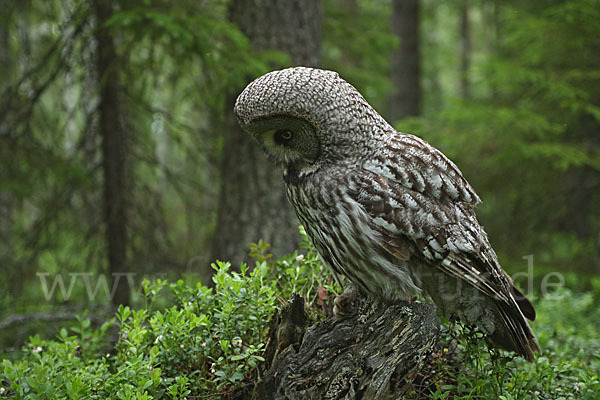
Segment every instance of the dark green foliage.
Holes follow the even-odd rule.
[[[217,169],[220,148],[225,95],[248,78],[268,71],[272,63],[287,64],[287,55],[271,51],[255,53],[237,27],[227,20],[227,4],[220,2],[173,2],[155,1],[135,2],[115,0],[115,13],[104,26],[96,27],[90,2],[75,1],[66,6],[58,1],[25,3],[9,2],[7,13],[0,21],[0,40],[5,34],[10,46],[0,46],[0,59],[9,61],[1,67],[11,70],[0,77],[0,157],[3,166],[0,175],[0,260],[7,274],[0,284],[0,316],[39,310],[40,302],[50,309],[58,304],[80,305],[90,302],[107,303],[107,298],[88,299],[78,283],[69,299],[44,299],[36,272],[65,275],[72,273],[93,273],[95,279],[106,270],[101,142],[97,132],[97,110],[98,94],[93,33],[96,29],[106,30],[115,37],[117,56],[112,66],[122,83],[119,98],[128,137],[126,191],[128,229],[127,270],[140,276],[167,271],[178,275],[194,266],[205,279],[210,272],[209,259],[197,257],[207,252],[213,231],[219,176]],[[0,337],[0,347],[14,345],[13,336]]]
[[[182,281],[172,284],[162,281],[144,283],[146,307],[136,310],[121,306],[116,315],[116,324],[112,320],[93,332],[90,328],[90,320],[82,319],[80,325],[71,329],[74,335],[63,329],[55,341],[33,337],[24,349],[22,360],[11,362],[5,359],[1,375],[17,398],[57,399],[61,398],[84,399],[152,399],[179,399],[189,395],[200,396],[231,393],[254,376],[257,363],[264,360],[260,357],[265,339],[265,323],[273,312],[276,303],[273,290],[265,284],[259,268],[250,274],[243,265],[241,273],[229,272],[229,264],[218,262],[215,266],[214,291],[199,284],[195,287],[187,286]],[[164,287],[170,289],[176,300],[176,306],[154,311],[151,303]],[[115,348],[109,352],[101,344],[108,329],[113,322],[119,328],[119,335]]]
[[[302,226],[300,226],[300,233],[302,240],[300,245],[304,251],[302,253],[296,252],[274,260],[268,252],[269,245],[262,241],[251,245],[250,256],[256,260],[256,268],[261,269],[281,302],[285,302],[295,293],[305,298],[309,308],[319,303],[319,296],[316,290],[321,287],[331,294],[331,300],[341,293],[341,288],[324,265]]]
[[[533,325],[544,353],[531,364],[500,350],[489,348],[481,334],[456,323],[445,324],[438,352],[432,356],[432,363],[419,389],[421,394],[428,393],[429,398],[440,399],[595,399],[600,390],[600,339],[597,334],[600,324],[600,315],[594,303],[600,293],[578,293],[562,288],[537,303],[538,321]]]
[[[463,102],[448,96],[445,106],[430,118],[400,122],[397,127],[423,136],[455,160],[484,200],[480,215],[489,232],[493,244],[503,253],[515,256],[534,253],[538,257],[571,267],[576,265],[585,270],[591,270],[597,256],[595,247],[600,227],[600,209],[594,205],[600,203],[600,144],[597,132],[600,126],[600,55],[591,50],[600,47],[600,39],[590,31],[596,30],[600,3],[574,0],[558,2],[515,3],[497,6],[498,27],[496,49],[475,65],[483,80],[473,101]]]
[[[178,398],[209,395],[232,396],[252,383],[264,344],[266,323],[275,308],[296,292],[306,296],[312,321],[324,318],[334,296],[341,291],[307,242],[301,251],[274,260],[263,241],[250,250],[257,263],[252,272],[218,263],[213,290],[189,280],[172,284],[155,280],[138,287],[142,276],[165,272],[173,283],[184,274],[208,281],[212,268],[206,255],[215,226],[225,116],[233,112],[224,105],[228,92],[274,67],[290,64],[288,55],[273,51],[255,52],[227,14],[230,1],[113,0],[113,15],[102,27],[96,24],[89,1],[12,1],[4,1],[0,24],[0,242],[0,325],[14,316],[91,311],[86,318],[65,322],[41,319],[0,330],[1,375],[0,398],[15,390],[15,398]],[[422,1],[421,27],[423,118],[399,121],[397,128],[424,137],[455,161],[484,200],[477,212],[508,271],[525,271],[524,255],[535,257],[532,278],[538,321],[533,325],[545,353],[533,365],[486,348],[481,337],[451,324],[419,387],[415,387],[415,398],[596,398],[598,392],[600,282],[598,278],[600,205],[600,0],[470,1],[471,31],[470,97],[460,100],[460,11],[465,1]],[[92,299],[80,277],[69,296],[46,296],[36,273],[48,273],[49,286],[60,273],[68,289],[72,273],[90,274],[93,289],[107,267],[102,198],[101,143],[97,134],[98,83],[94,31],[105,28],[115,40],[117,57],[113,66],[121,83],[119,98],[128,134],[128,270],[137,274],[133,309],[121,308],[113,323],[100,324],[113,316],[103,289]],[[373,0],[323,0],[323,64],[354,84],[380,112],[384,113],[390,88],[389,55],[398,42],[390,33],[390,3]],[[556,291],[560,301],[541,296],[540,287],[547,273],[560,273],[569,289]]]
[[[317,288],[331,280],[312,247],[306,244],[304,257],[296,253],[271,261],[265,243],[253,245],[253,253],[258,259],[252,272],[243,264],[240,272],[231,272],[229,263],[215,263],[214,290],[201,285],[190,286],[182,281],[170,284],[165,281],[145,282],[143,286],[145,306],[136,310],[120,306],[115,318],[94,330],[88,319],[82,318],[70,330],[62,329],[56,340],[43,340],[38,336],[30,338],[19,360],[3,360],[0,379],[5,382],[4,393],[12,393],[14,399],[163,399],[233,397],[252,388],[267,338],[266,326],[276,307],[288,299],[293,288],[313,302],[307,306],[314,318],[323,318],[323,311],[317,300]],[[593,292],[574,291],[564,288],[549,293],[537,302],[538,320],[533,327],[545,352],[532,364],[501,350],[489,348],[480,334],[457,323],[446,323],[436,352],[431,357],[416,383],[410,398],[461,399],[520,399],[533,398],[572,399],[594,399],[600,389],[600,339],[597,334],[600,327],[600,312],[595,305],[600,297],[599,287]],[[114,349],[107,347],[107,334],[113,325],[118,328],[118,339]],[[162,292],[168,289],[174,306],[157,308]]]
[[[389,24],[390,12],[388,5],[378,1],[327,0],[323,3],[325,7],[324,36],[324,65],[327,69],[331,69],[339,72],[343,78],[354,85],[377,110],[382,111],[386,108],[388,94],[391,90],[389,79],[389,65],[390,53],[399,40],[391,33]]]

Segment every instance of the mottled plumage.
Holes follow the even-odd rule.
[[[418,137],[397,132],[371,107],[355,88],[331,71],[299,67],[269,73],[252,82],[237,99],[235,112],[242,127],[254,137],[270,159],[282,167],[288,196],[313,243],[334,273],[344,275],[366,292],[388,299],[416,294],[424,290],[434,301],[442,314],[459,317],[463,322],[477,326],[501,346],[514,350],[530,360],[540,348],[525,318],[535,319],[534,307],[514,286],[510,278],[502,269],[483,229],[476,219],[474,207],[481,201],[455,165],[439,151]]]

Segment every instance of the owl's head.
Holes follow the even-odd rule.
[[[307,175],[316,171],[327,161],[336,161],[361,154],[360,147],[367,147],[371,137],[379,129],[386,129],[390,126],[376,113],[354,87],[339,77],[337,72],[303,67],[296,67],[268,73],[250,83],[238,97],[235,106],[234,111],[242,128],[248,132],[259,144],[271,160],[284,167],[285,172],[292,172],[299,176]]]

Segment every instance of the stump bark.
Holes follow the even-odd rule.
[[[387,304],[361,296],[356,301],[356,314],[344,318],[332,317],[306,328],[306,318],[303,299],[296,295],[280,312],[270,327],[271,336],[265,354],[265,366],[251,396],[252,399],[284,399],[288,400],[327,399],[398,399],[411,388],[411,384],[435,344],[439,331],[439,321],[433,304],[403,301]]]

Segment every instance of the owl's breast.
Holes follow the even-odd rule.
[[[394,257],[383,248],[381,235],[372,228],[369,216],[361,205],[356,202],[346,191],[349,186],[332,177],[304,181],[297,185],[287,184],[287,195],[308,235],[325,262],[335,273],[345,276],[367,292],[390,300],[398,295],[404,296],[413,295],[419,291],[407,262]]]

